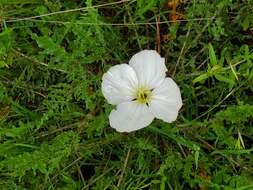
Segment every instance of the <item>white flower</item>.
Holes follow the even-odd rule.
[[[103,76],[102,81],[102,93],[110,104],[117,105],[116,110],[112,110],[109,117],[111,127],[120,132],[131,132],[146,127],[152,122],[155,117],[166,122],[171,122],[176,120],[178,112],[182,105],[182,102],[180,90],[175,82],[170,78],[166,78],[166,72],[165,59],[161,57],[155,50],[144,50],[134,55],[130,60],[128,64],[122,64],[111,67]]]

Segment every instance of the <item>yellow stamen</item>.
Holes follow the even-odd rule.
[[[144,104],[149,102],[151,95],[151,91],[143,88],[139,88],[137,91],[136,99],[138,103]]]

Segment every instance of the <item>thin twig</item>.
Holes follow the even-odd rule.
[[[196,36],[192,41],[194,42],[197,41],[201,36],[203,32],[204,34],[204,32],[209,26],[212,22],[211,21],[214,21],[217,15],[217,13],[215,13],[214,16],[210,17],[209,18],[208,20],[210,21],[208,22],[206,24],[202,29]],[[185,53],[191,48],[191,45],[189,45],[185,50],[184,54]]]
[[[178,66],[181,58],[185,49],[186,44],[187,40],[188,36],[189,37],[191,27],[190,29],[190,26],[186,35],[186,40],[185,40],[181,50],[178,58],[173,72],[172,75],[172,77],[174,77]]]
[[[205,62],[206,64],[209,58],[208,58],[206,59],[202,62],[200,64],[196,69],[197,70],[199,70],[204,64],[205,66]]]
[[[46,95],[45,95],[40,92],[36,91],[36,90],[33,86],[27,85],[20,85],[18,86],[19,85],[15,86],[16,88],[30,90],[36,94],[43,97],[44,98],[46,98]],[[5,77],[1,76],[1,78],[4,78],[4,80],[2,80],[2,82],[8,85],[13,85],[16,83],[12,81],[11,81]],[[37,89],[40,90],[42,89]],[[4,81],[5,80],[7,81]]]
[[[215,105],[211,108],[205,112],[194,119],[195,120],[197,120],[201,118],[207,114],[212,111],[216,108],[218,107],[227,99],[235,92],[239,90],[249,79],[246,80],[246,81],[236,88],[235,88],[228,93],[219,103]],[[240,63],[239,61],[238,63]]]
[[[44,63],[39,61],[24,54],[14,49],[13,48],[13,52],[14,52],[20,56],[26,58],[28,60],[41,65],[44,66],[48,67],[48,64]],[[48,68],[51,69],[65,73],[66,73],[66,71],[61,69],[53,68]]]
[[[80,164],[76,163],[76,166],[79,174],[82,182],[84,186],[85,184],[86,186],[85,180],[79,165]]]
[[[27,58],[25,59],[29,59],[28,60],[41,65],[48,67],[48,65],[46,63],[40,62],[39,61],[28,56],[14,49],[13,50],[14,52],[22,57]]]
[[[177,143],[177,144],[179,147],[184,157],[186,158],[187,156],[182,146],[180,145],[182,144]]]
[[[39,134],[39,136],[35,138],[40,138],[51,135],[58,132],[72,128],[76,126],[82,125],[86,123],[87,122],[86,119],[84,119],[80,121],[69,125],[63,126],[65,127],[58,128],[54,130],[47,133]]]
[[[213,110],[219,106],[228,98],[238,89],[234,89],[230,91],[226,96],[226,97],[223,98],[219,103],[215,105],[211,108],[202,114],[195,118],[195,120],[197,120],[201,118]]]
[[[60,176],[58,175],[67,169],[75,164],[83,158],[84,157],[79,157],[67,166],[65,167],[61,170],[54,176],[52,178],[53,181],[57,176]]]
[[[126,158],[125,159],[122,171],[118,182],[117,187],[119,188],[121,183],[123,179],[124,174],[126,169],[130,154],[131,149],[129,147]]]
[[[21,18],[16,18],[9,20],[5,20],[6,24],[7,23],[22,21],[29,20],[33,19],[40,18],[44,17],[49,16],[60,14],[68,13],[72,12],[83,11],[94,8],[99,8],[112,5],[120,4],[126,2],[130,1],[128,0],[121,0],[117,2],[105,3],[107,4],[96,5],[88,7],[84,7],[73,9],[66,10],[62,11],[58,11],[50,13],[34,16]]]
[[[213,154],[215,152],[223,156],[229,160],[230,161],[237,165],[237,166],[242,168],[253,174],[252,170],[251,170],[248,168],[244,166],[240,166],[242,165],[236,161],[232,158],[225,155],[222,151],[218,150],[213,146],[207,142],[203,139],[199,137],[198,136],[198,140],[199,140],[206,145],[209,149],[213,150],[213,153],[210,154]],[[233,167],[235,169],[233,165],[231,164]]]
[[[156,18],[156,24],[157,22],[156,26],[156,30],[157,28],[156,33],[156,45],[157,47],[156,48],[158,53],[160,54],[161,50],[161,40],[160,35],[161,37],[160,32],[160,23],[159,25],[160,21],[160,17]]]
[[[48,20],[40,20],[27,18],[27,19],[23,21],[40,22],[48,23],[59,24],[66,24],[81,25],[85,25],[102,26],[131,26],[144,25],[148,25],[165,24],[172,23],[174,22],[169,20],[157,22],[140,22],[122,23],[107,23],[101,22],[97,23],[85,22],[76,22],[66,21]],[[203,18],[185,19],[177,20],[177,22],[182,22],[199,21],[203,21],[212,20],[215,18],[211,17],[206,17],[208,18]]]
[[[134,28],[134,30],[136,37],[137,42],[140,50],[142,50],[142,48],[138,33],[136,27],[132,27]],[[130,24],[134,23],[133,20],[133,19],[130,12],[128,11],[129,18],[131,22]],[[135,26],[137,25],[133,25],[131,26]]]
[[[102,174],[96,178],[87,185],[80,190],[83,190],[89,188],[89,187],[101,178],[108,173],[113,169],[115,168],[113,167],[110,168]]]

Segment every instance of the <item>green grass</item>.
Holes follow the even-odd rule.
[[[43,189],[56,190],[60,189],[71,190],[87,189],[98,190],[106,189],[139,190],[198,190],[253,190],[253,28],[253,0],[203,0],[181,1],[175,10],[182,16],[178,22],[171,22],[171,16],[175,15],[172,9],[165,5],[170,1],[160,0],[99,1],[95,0],[43,0],[39,1],[27,0],[10,1],[2,0],[0,4],[0,157],[0,189],[6,190]],[[176,122],[169,124],[156,120],[147,128],[128,134],[118,133],[109,126],[108,116],[112,108],[106,101],[101,92],[101,77],[111,66],[128,62],[130,57],[142,49],[160,49],[161,56],[166,58],[166,65],[168,69],[168,76],[173,78],[180,87],[184,104]],[[90,7],[74,11],[70,10],[86,6]],[[34,18],[37,14],[42,16]]]

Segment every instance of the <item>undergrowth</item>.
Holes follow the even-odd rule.
[[[84,0],[51,1],[1,0],[0,5],[0,161],[0,189],[6,190],[41,189],[95,189],[99,190],[106,189],[146,189],[175,190],[200,189],[253,190],[253,49],[253,0],[202,0],[186,1],[146,0],[112,1]],[[183,99],[183,107],[176,122],[169,124],[156,120],[147,128],[128,134],[118,133],[109,126],[108,116],[112,108],[103,97],[101,91],[101,77],[112,65],[127,63],[131,56],[142,49],[157,49],[166,60],[168,76],[173,78],[180,87]],[[86,7],[90,8],[77,11],[71,11],[47,16],[43,14]],[[15,20],[17,18],[33,17],[37,15],[44,15],[41,17]],[[92,7],[108,3],[108,6]]]

